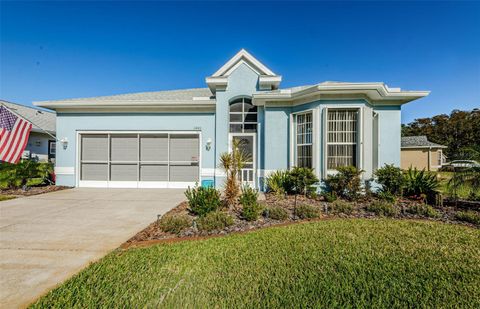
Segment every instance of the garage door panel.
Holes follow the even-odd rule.
[[[156,135],[140,135],[140,161],[168,161],[168,134]]]
[[[82,161],[108,161],[108,135],[82,135],[81,141],[82,145],[82,149],[81,156]]]
[[[198,135],[190,135],[172,134],[170,137],[170,161],[198,161],[199,144],[199,140]]]
[[[140,181],[168,181],[168,167],[165,163],[165,165],[160,165],[142,164],[140,168]]]
[[[199,180],[199,169],[197,164],[193,164],[191,165],[171,165],[170,168],[170,181],[177,182],[195,182]]]
[[[137,135],[111,135],[111,149],[110,151],[111,161],[138,161],[138,140]]]
[[[137,181],[137,165],[135,164],[111,164],[110,173],[110,180],[113,181]]]
[[[81,180],[94,181],[106,181],[108,177],[108,164],[96,163],[82,163],[81,168],[81,173],[80,178]]]

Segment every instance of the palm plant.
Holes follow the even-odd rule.
[[[450,195],[454,197],[455,200],[458,199],[458,192],[463,189],[469,191],[469,199],[478,199],[480,196],[480,168],[476,167],[467,168],[465,167],[454,168],[453,178],[452,176],[447,183],[447,188]]]
[[[293,187],[292,181],[289,172],[287,171],[278,170],[269,175],[266,179],[266,183],[268,191],[274,193],[277,197],[281,197],[287,194],[292,191]]]
[[[430,172],[425,171],[425,169],[419,170],[415,168],[410,167],[404,174],[404,194],[407,196],[422,196],[426,198],[432,198],[437,192],[439,186],[439,182],[435,174]]]
[[[240,193],[240,182],[239,178],[241,169],[245,166],[246,162],[250,161],[250,155],[242,149],[243,142],[242,140],[232,139],[232,148],[230,152],[222,153],[220,156],[220,166],[224,171],[226,175],[226,180],[224,189],[225,201],[228,206],[234,206]]]

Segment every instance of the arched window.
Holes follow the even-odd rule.
[[[253,133],[257,132],[257,106],[252,105],[251,99],[243,97],[234,100],[230,102],[229,118],[230,130],[231,133]]]

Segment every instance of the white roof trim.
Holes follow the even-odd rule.
[[[431,92],[427,91],[401,91],[397,88],[390,89],[383,83],[346,83],[326,82],[306,88],[294,91],[289,89],[275,92],[255,93],[253,96],[255,104],[262,105],[266,102],[288,102],[295,103],[295,100],[304,99],[315,96],[319,97],[330,94],[341,95],[349,95],[353,97],[357,95],[363,95],[369,99],[374,104],[382,104],[386,103],[403,104],[426,96]]]
[[[264,65],[244,49],[242,49],[234,56],[218,70],[211,76],[213,77],[228,76],[232,71],[242,63],[249,65],[252,69],[260,75],[276,76],[276,74]]]
[[[169,107],[173,108],[192,107],[204,107],[215,106],[216,101],[211,99],[196,98],[190,101],[166,101],[144,100],[113,101],[109,101],[107,100],[101,101],[69,100],[68,102],[60,101],[50,101],[34,102],[33,105],[51,109],[80,107],[103,108],[110,107],[114,108],[127,107],[135,108],[146,107]]]

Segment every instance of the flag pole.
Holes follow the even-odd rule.
[[[43,129],[43,128],[36,124],[32,121],[28,119],[27,119],[23,116],[11,109],[5,104],[2,102],[0,102],[2,106],[4,106],[6,109],[29,122],[34,126],[38,128],[45,133],[55,139],[55,141],[59,141],[56,136],[53,135],[47,131]]]

